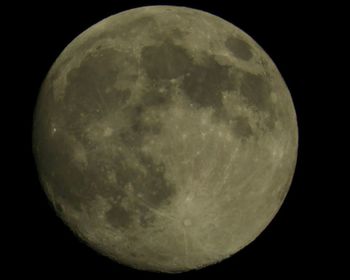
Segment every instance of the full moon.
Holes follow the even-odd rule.
[[[289,91],[276,66],[262,48],[248,35],[232,24],[212,14],[190,8],[170,6],[150,6],[129,10],[109,17],[92,26],[77,37],[63,50],[49,71],[42,85],[35,109],[33,125],[33,151],[41,184],[58,215],[73,232],[91,248],[119,263],[141,270],[175,273],[201,268],[218,262],[234,254],[254,240],[269,224],[281,206],[290,186],[297,158],[298,134],[296,115]]]

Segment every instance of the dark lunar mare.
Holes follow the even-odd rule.
[[[262,111],[267,113],[268,119],[266,123],[269,129],[273,129],[276,119],[276,114],[271,99],[271,86],[267,78],[261,75],[252,74],[244,71],[234,66],[221,65],[212,54],[206,52],[202,54],[203,61],[196,63],[185,48],[177,45],[170,40],[164,40],[161,44],[154,46],[144,47],[141,55],[142,63],[149,78],[153,80],[157,80],[172,79],[182,77],[181,87],[186,98],[198,108],[210,108],[214,109],[215,120],[227,124],[231,121],[234,134],[246,138],[253,135],[253,131],[247,119],[242,116],[232,118],[224,106],[222,94],[223,91],[236,92],[231,94],[240,94],[246,102],[247,105],[258,112]],[[227,45],[231,51],[234,49],[243,56],[248,56],[248,54],[242,54],[244,51],[243,41],[230,37],[227,41]]]
[[[181,86],[186,98],[198,108],[213,108],[216,121],[233,121],[232,130],[243,138],[251,136],[253,132],[246,118],[242,117],[231,118],[223,105],[222,92],[238,90],[250,107],[268,112],[270,120],[269,125],[273,126],[275,117],[271,111],[270,86],[264,77],[239,70],[233,66],[222,65],[209,53],[202,53],[203,61],[196,64],[185,48],[179,46],[167,38],[157,45],[144,47],[141,52],[141,64],[146,74],[152,82],[150,87],[144,89],[142,102],[126,106],[132,92],[126,90],[117,90],[114,86],[116,79],[124,69],[122,65],[137,65],[136,59],[125,53],[112,49],[100,48],[95,52],[87,54],[79,66],[69,72],[63,101],[54,102],[52,84],[55,72],[47,78],[42,89],[42,98],[37,109],[35,130],[34,135],[40,131],[47,134],[34,139],[47,139],[36,144],[38,162],[43,176],[51,185],[54,196],[59,198],[76,210],[82,211],[82,204],[86,209],[98,195],[107,199],[113,197],[113,206],[106,214],[107,220],[115,227],[127,227],[138,212],[144,224],[149,213],[136,201],[126,209],[120,202],[126,196],[124,188],[128,184],[134,186],[137,194],[141,194],[148,206],[156,209],[175,192],[175,187],[165,179],[164,165],[155,163],[141,152],[144,135],[160,133],[161,127],[159,123],[145,124],[143,115],[146,110],[152,107],[165,108],[170,104],[169,92],[161,93],[159,89],[160,85],[166,85],[170,79],[182,77]],[[124,152],[111,154],[107,148],[103,149],[103,145],[110,147],[116,139],[107,140],[101,145],[94,142],[86,136],[85,128],[92,123],[104,119],[108,114],[120,110],[131,119],[131,126],[122,129],[116,137],[123,145]],[[72,157],[78,141],[88,151],[87,156],[88,166],[84,169],[77,165]],[[134,153],[144,170],[127,165],[125,158],[126,153]],[[50,137],[50,120],[58,119],[62,126],[54,137]],[[227,42],[227,46],[239,53],[240,43],[231,38]],[[112,172],[116,178],[115,186],[104,179]],[[127,75],[131,83],[137,81],[136,69]],[[249,54],[243,54],[241,49],[241,57]],[[44,107],[51,108],[48,112]]]
[[[145,93],[142,102],[125,106],[131,94],[127,91],[116,90],[113,85],[119,73],[123,70],[120,65],[136,63],[129,55],[110,49],[101,49],[96,53],[87,55],[78,68],[72,70],[67,76],[67,83],[63,100],[58,102],[53,101],[52,74],[46,79],[41,91],[41,99],[36,110],[34,132],[34,143],[36,151],[36,160],[41,171],[41,175],[50,185],[54,196],[76,211],[89,210],[97,196],[104,198],[112,203],[112,207],[106,214],[107,221],[114,227],[125,228],[129,226],[136,217],[144,227],[154,219],[150,208],[156,209],[168,201],[175,192],[175,188],[165,177],[165,169],[164,164],[155,162],[152,158],[143,154],[141,150],[144,135],[159,133],[161,128],[159,123],[148,124],[144,123],[143,112],[152,107],[164,107],[169,102],[169,98],[158,92],[156,83],[153,87],[144,89]],[[113,138],[104,140],[100,143],[91,140],[86,134],[86,128],[94,122],[102,121],[108,115],[121,110],[130,120],[131,125],[119,131],[119,135],[113,135]],[[86,158],[88,165],[84,167],[72,158],[79,144],[87,151]],[[140,201],[126,195],[126,187],[132,185],[135,197],[140,197]],[[132,166],[126,158],[128,154],[133,154],[139,166]],[[123,151],[111,153],[110,149],[120,141]],[[54,136],[50,135],[52,128],[51,122],[55,120],[59,125]],[[116,179],[115,184],[105,179],[112,174]],[[121,202],[127,197],[128,205],[126,209]],[[131,73],[131,80],[136,77]]]
[[[285,158],[290,157],[294,160],[292,152],[296,146],[293,109],[283,82],[262,51],[249,40],[220,19],[187,8],[153,7],[120,14],[97,25],[70,44],[51,69],[42,86],[34,116],[33,149],[41,181],[58,213],[76,234],[98,251],[119,262],[143,269],[171,272],[183,271],[214,263],[221,260],[249,243],[278,209],[285,196],[292,174],[286,186],[284,177],[292,168]],[[182,109],[189,114],[187,129],[198,131],[194,121],[198,115],[214,113],[207,125],[215,132],[217,127],[232,130],[234,142],[225,136],[216,142],[212,134],[202,138],[197,150],[197,135],[182,139],[169,139],[169,134],[165,133],[164,126],[176,123],[166,120],[181,102],[187,102]],[[222,64],[222,51],[231,56],[233,64]],[[190,154],[201,151],[198,156],[179,158],[188,149]],[[187,187],[192,175],[195,188],[194,194]],[[174,150],[164,151],[169,147],[180,147],[181,151]],[[174,178],[184,167],[184,174]],[[183,132],[180,127],[174,134]],[[204,17],[196,24],[197,17]],[[199,39],[193,46],[193,38]],[[274,129],[278,120],[279,129]],[[230,153],[237,147],[237,153]]]

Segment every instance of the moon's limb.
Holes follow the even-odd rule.
[[[131,10],[105,19],[81,34],[66,48],[53,65],[42,86],[35,113],[33,136],[33,147],[40,178],[44,188],[60,216],[79,236],[98,251],[121,263],[141,269],[169,272],[185,271],[215,263],[233,254],[256,238],[269,223],[280,207],[291,183],[297,155],[297,126],[294,108],[289,92],[278,70],[266,53],[246,34],[228,22],[207,13],[183,7],[155,6]]]

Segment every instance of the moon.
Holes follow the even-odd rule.
[[[291,184],[297,159],[298,133],[296,115],[288,88],[272,60],[252,38],[234,25],[214,15],[187,7],[165,6],[149,6],[129,10],[109,17],[92,26],[77,37],[63,50],[49,71],[42,85],[36,105],[33,124],[33,151],[41,184],[58,215],[79,238],[96,251],[120,263],[137,269],[171,273],[188,271],[217,263],[234,254],[253,241],[269,224],[281,206]]]

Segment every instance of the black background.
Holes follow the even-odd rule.
[[[3,18],[10,17],[3,29],[11,31],[7,35],[11,65],[6,72],[14,79],[8,92],[16,101],[16,109],[3,106],[3,111],[10,113],[15,123],[10,125],[10,135],[20,134],[9,139],[17,148],[12,153],[13,160],[9,166],[15,167],[11,182],[16,194],[15,202],[9,199],[13,207],[6,212],[13,224],[9,231],[15,242],[5,239],[4,243],[11,243],[11,252],[8,256],[14,263],[12,273],[23,273],[27,275],[48,278],[52,275],[90,277],[101,279],[123,279],[127,277],[147,277],[152,279],[217,277],[221,279],[225,276],[240,279],[248,279],[252,276],[282,278],[289,276],[300,277],[322,275],[329,271],[333,257],[329,252],[331,245],[326,233],[331,216],[324,208],[325,185],[332,185],[324,175],[328,154],[324,141],[323,128],[330,125],[321,108],[328,102],[322,81],[327,80],[330,69],[325,69],[323,62],[327,59],[327,35],[331,33],[330,18],[337,17],[333,9],[325,4],[307,5],[293,1],[279,1],[274,4],[230,1],[111,1],[33,1],[13,2],[11,9],[1,11]],[[55,214],[39,184],[31,149],[32,114],[40,86],[51,65],[66,45],[88,27],[108,16],[134,7],[158,4],[181,5],[204,10],[230,21],[254,38],[270,56],[278,67],[290,90],[297,111],[299,130],[299,150],[296,171],[290,191],[280,211],[265,231],[251,244],[230,258],[218,264],[199,270],[176,275],[159,274],[139,271],[120,265],[98,254],[79,241]]]

